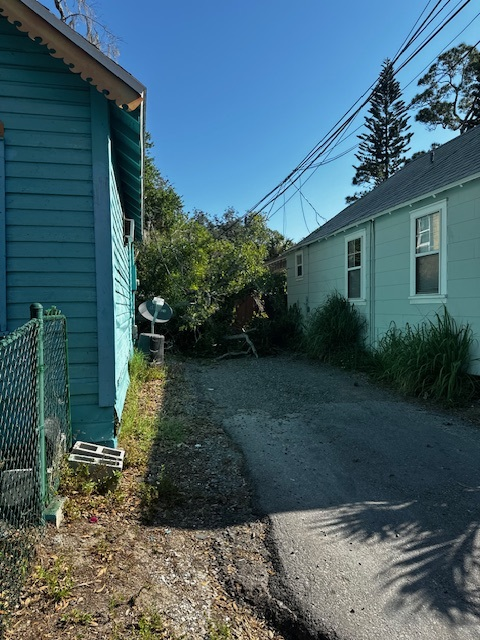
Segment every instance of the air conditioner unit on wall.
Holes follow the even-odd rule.
[[[124,218],[124,241],[126,245],[130,242],[129,241],[133,242],[134,240],[135,228],[135,221],[132,219]]]

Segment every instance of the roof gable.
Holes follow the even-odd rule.
[[[442,145],[433,152],[429,152],[410,162],[379,186],[349,206],[290,249],[290,252],[297,247],[307,245],[319,239],[324,238],[342,229],[348,228],[368,218],[382,214],[414,200],[419,200],[425,196],[480,173],[480,127],[476,127]]]
[[[143,176],[145,87],[125,70],[106,56],[98,49],[52,14],[36,0],[0,0],[0,19],[12,24],[25,39],[29,38],[40,47],[46,48],[51,57],[62,61],[66,68],[97,90],[104,98],[109,110],[110,135],[115,147],[115,157],[117,174],[125,215],[135,221],[135,239],[141,239],[143,231]]]
[[[101,93],[121,107],[131,111],[136,109],[144,100],[145,87],[122,67],[107,57],[97,48],[55,16],[37,0],[0,0],[0,13],[21,32],[26,32],[29,38],[47,46],[52,57],[62,59],[72,72],[80,75],[83,80],[94,86]]]

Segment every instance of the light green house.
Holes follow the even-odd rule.
[[[145,88],[140,82],[57,18],[36,0],[0,0],[0,333],[9,333],[28,320],[30,303],[39,302],[46,308],[56,306],[67,316],[72,425],[74,439],[114,445],[129,381],[128,362],[133,349],[135,272],[133,243],[142,238],[143,158]]]
[[[407,323],[415,325],[443,310],[444,305],[457,322],[470,324],[476,339],[473,352],[472,371],[479,374],[480,306],[480,128],[477,127],[409,163],[381,185],[348,207],[293,247],[287,255],[288,305],[299,304],[305,315],[323,303],[328,294],[336,290],[354,304],[367,320],[367,342],[374,345],[393,323],[402,329]]]

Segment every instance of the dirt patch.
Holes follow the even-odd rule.
[[[303,638],[306,632],[297,628],[296,616],[271,595],[270,586],[277,574],[266,544],[268,525],[253,514],[250,488],[243,473],[243,459],[231,441],[184,383],[182,363],[169,364],[169,380],[164,390],[156,380],[145,384],[142,393],[143,408],[178,422],[177,438],[159,439],[150,455],[147,471],[140,476],[136,466],[126,467],[117,489],[100,502],[82,501],[70,514],[59,530],[49,526],[38,547],[36,565],[23,591],[20,604],[11,619],[5,639],[266,639]]]
[[[167,417],[182,426],[179,440],[159,440],[150,454],[147,470],[139,469],[126,452],[126,464],[114,496],[107,496],[102,503],[77,502],[74,495],[70,503],[81,507],[77,513],[67,510],[66,518],[58,530],[50,525],[38,546],[35,565],[44,571],[33,569],[3,639],[12,640],[194,639],[253,640],[311,639],[290,607],[290,599],[279,600],[281,582],[275,553],[271,550],[269,523],[254,513],[253,490],[243,469],[243,456],[216,420],[208,387],[195,391],[186,384],[186,367],[180,360],[168,359],[168,384],[164,387],[155,381],[146,384],[141,393],[141,410],[149,415]],[[314,398],[324,393],[318,382],[302,376],[300,382],[290,379],[273,363],[269,364],[269,385],[278,392],[273,398],[273,417],[290,413],[293,395],[309,400],[307,387],[312,386]],[[238,406],[248,409],[266,403],[265,384],[252,373],[241,402],[236,396]],[[225,389],[226,377],[219,362],[195,362],[190,368],[212,368],[217,375],[216,386],[223,391],[223,406],[233,407],[233,390]],[[455,415],[480,425],[480,403],[476,399],[472,405],[455,413],[447,411],[447,422]],[[365,383],[362,374],[342,375],[354,399]],[[245,359],[222,362],[231,371],[246,364]],[[328,367],[323,375],[338,381],[340,372]],[[373,391],[384,399],[389,391]]]

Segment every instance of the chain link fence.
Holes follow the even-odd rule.
[[[0,634],[6,616],[16,603],[44,523],[44,510],[53,497],[59,482],[59,475],[62,456],[71,445],[66,319],[55,308],[44,313],[41,305],[31,305],[31,320],[23,326],[0,340]]]

